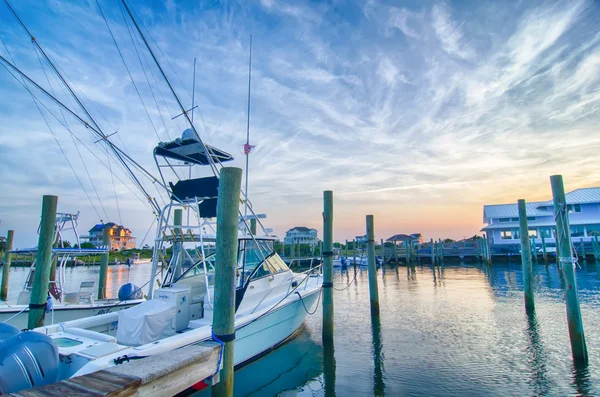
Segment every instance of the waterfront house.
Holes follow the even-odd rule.
[[[584,188],[575,190],[566,194],[566,201],[569,215],[570,233],[574,243],[583,241],[588,242],[596,235],[600,235],[600,188]],[[520,243],[518,209],[516,202],[511,204],[485,205],[483,211],[483,222],[488,225],[482,229],[493,246],[506,246]],[[529,235],[535,239],[536,244],[541,244],[542,234],[547,244],[555,245],[555,235],[556,237],[553,202],[551,198],[547,201],[535,202],[528,202],[526,206]]]
[[[422,235],[421,233],[414,233],[409,235],[405,234],[397,234],[391,237],[386,240],[387,242],[402,243],[402,244],[406,241],[408,241],[414,244],[421,245],[423,240]]]
[[[287,231],[284,240],[284,244],[288,245],[293,243],[296,244],[305,244],[313,246],[317,246],[319,242],[316,229],[308,228],[303,226],[299,226],[291,229]]]
[[[103,232],[104,228],[108,228],[108,232],[110,237],[110,250],[123,250],[134,249],[136,245],[136,238],[131,236],[131,230],[115,223],[111,222],[104,224],[96,224],[93,228],[89,230],[89,235],[80,237],[86,239],[95,246],[103,246]]]

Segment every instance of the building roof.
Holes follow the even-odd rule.
[[[106,227],[111,228],[109,229],[115,228],[118,230],[122,229],[130,231],[128,230],[130,229],[123,227],[125,226],[118,225],[113,222],[109,222],[105,224],[96,224],[93,228],[89,230],[89,233],[96,231],[101,231]]]
[[[297,226],[299,227],[294,227],[291,229],[287,231],[289,232],[295,230],[303,232],[309,232],[307,231],[317,230],[315,229],[309,228],[302,226]]]
[[[518,208],[515,202],[510,204],[506,204],[484,205],[483,214],[483,223],[489,223],[490,219],[518,217]],[[565,194],[567,204],[600,203],[600,187],[584,188],[575,190]],[[527,216],[546,216],[553,215],[553,200],[537,202],[528,202],[526,205]]]
[[[414,233],[409,235],[405,234],[397,234],[387,239],[386,241],[410,241],[415,239],[419,239],[422,235],[419,233]]]

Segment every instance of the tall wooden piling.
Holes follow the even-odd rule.
[[[538,257],[537,256],[537,247],[535,239],[535,236],[531,236],[531,252],[532,258],[535,264],[537,264]]]
[[[600,258],[600,247],[597,235],[594,235],[594,239],[593,240],[595,247],[594,252],[594,256],[597,262]]]
[[[543,229],[540,234],[541,234],[542,251],[544,264],[547,265],[548,265],[548,259],[546,246],[545,237],[545,236]]]
[[[9,253],[12,249],[13,245],[14,231],[9,229],[7,233],[6,246],[6,250],[4,255],[3,274],[1,287],[0,292],[0,300],[5,301],[7,300],[8,293],[8,289],[10,273],[9,272],[11,264],[11,254]]]
[[[384,241],[385,240],[381,239],[381,264],[383,265],[385,262],[385,250]]]
[[[583,261],[587,260],[586,259],[586,255],[584,239],[582,238],[580,239],[581,247],[581,256]]]
[[[35,271],[29,307],[28,320],[28,328],[31,329],[45,325],[44,321],[47,302],[49,279],[52,257],[52,249],[54,237],[58,196],[44,195],[42,205],[42,212],[39,235]]]
[[[371,316],[379,316],[379,301],[377,277],[377,270],[375,260],[374,235],[374,219],[373,215],[366,215],[366,222],[367,248],[368,268],[369,282],[370,300]]]
[[[224,396],[228,397],[233,396],[234,365],[235,313],[235,274],[237,266],[238,240],[238,215],[242,172],[241,168],[229,167],[221,168],[217,205],[217,222],[215,268],[215,280],[213,322],[212,324],[215,337],[224,343],[222,359],[222,368],[220,372],[220,381],[212,389],[213,396]]]
[[[108,270],[109,257],[109,253],[111,249],[111,243],[109,231],[108,227],[105,224],[102,231],[103,233],[103,245],[108,247],[106,248],[108,249],[107,253],[101,254],[100,267],[99,274],[98,295],[98,299],[105,299],[106,297],[107,274]]]
[[[434,241],[432,237],[430,240],[431,259],[432,266],[434,263],[435,265],[435,250]]]
[[[257,220],[255,218],[251,218],[253,219],[250,219],[250,231],[252,235],[256,235],[257,227]]]
[[[556,223],[557,259],[561,265],[565,280],[566,286],[565,290],[566,294],[567,318],[570,339],[573,357],[575,361],[586,363],[588,362],[588,356],[579,302],[575,273],[575,266],[572,255],[572,247],[568,214],[562,175],[554,175],[550,177],[553,196],[554,208]]]
[[[174,233],[173,238],[174,238],[172,250],[172,257],[176,259],[174,274],[174,279],[179,278],[182,273],[183,255],[183,240],[182,235],[183,235],[181,226],[183,221],[183,210],[179,208],[173,210],[173,231]]]
[[[441,239],[441,238],[437,241],[439,241],[439,246],[438,244],[439,249],[439,253],[438,255],[440,259],[440,263],[443,263],[444,261],[444,245]]]
[[[404,243],[405,253],[405,257],[406,265],[409,265],[410,261],[409,243],[408,240],[405,240]]]
[[[345,243],[345,257],[348,258],[348,241],[346,238]]]
[[[323,191],[324,206],[323,217],[323,263],[323,323],[322,336],[324,343],[333,342],[334,324],[333,280],[333,191]]]
[[[526,203],[524,199],[519,199],[518,202],[519,227],[520,231],[521,249],[521,255],[523,278],[525,303],[526,311],[530,312],[535,309],[533,283],[531,246],[528,234],[528,226],[526,210]]]

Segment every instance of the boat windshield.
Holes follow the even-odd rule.
[[[244,286],[248,281],[250,276],[252,280],[260,278],[285,271],[289,269],[280,257],[274,254],[273,241],[269,240],[239,240],[238,263],[238,287]]]
[[[187,268],[182,275],[175,280],[174,283],[183,280],[200,275],[204,275],[204,266],[203,262],[199,256],[200,254],[197,255],[193,255],[191,256],[198,260],[192,265]],[[214,253],[207,256],[205,260],[206,264],[206,269],[209,274],[214,274],[215,260],[215,255]]]

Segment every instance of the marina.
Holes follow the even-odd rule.
[[[593,3],[498,5],[437,2],[399,6],[378,1],[342,5],[277,2],[188,4],[183,0],[148,3],[138,0],[34,3],[0,0],[0,90],[7,110],[1,109],[0,177],[0,395],[19,397],[95,396],[282,396],[600,396],[600,176],[593,166],[597,101],[600,49],[596,24],[600,8]],[[495,26],[495,19],[515,22]]]

